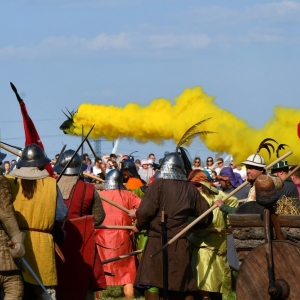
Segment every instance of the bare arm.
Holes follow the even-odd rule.
[[[102,158],[103,162],[106,163],[107,163],[107,160],[111,157],[108,155],[103,155]]]

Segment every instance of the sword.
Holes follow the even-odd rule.
[[[38,277],[34,272],[33,270],[25,259],[24,257],[19,260],[19,261],[23,263],[24,263],[24,264],[35,279],[44,291],[50,300],[52,299],[51,295],[49,293]]]

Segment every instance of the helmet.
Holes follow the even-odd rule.
[[[246,165],[250,165],[259,167],[264,168],[266,167],[265,162],[262,156],[256,153],[257,154],[253,154],[248,157],[246,161],[242,162],[242,164]]]
[[[76,154],[66,170],[65,169],[64,175],[76,175],[86,170],[87,168],[87,164],[83,163],[77,152]],[[55,165],[53,169],[56,173],[61,174],[61,173],[76,151],[70,149],[66,151],[61,155],[60,155],[58,163]]]
[[[48,157],[47,159],[45,152],[41,149],[41,147],[36,144],[30,144],[24,148],[22,152],[21,159],[16,163],[17,168],[26,167],[40,167],[44,166],[50,162],[51,161]]]
[[[158,170],[154,173],[153,177],[156,179],[161,178],[161,174],[160,170]]]
[[[138,174],[136,166],[133,160],[129,159],[125,160],[123,160],[122,163],[122,170],[127,170],[130,175],[137,178],[141,178],[140,177]]]
[[[122,189],[126,189],[123,184],[122,181],[123,181],[122,179],[121,172],[117,169],[113,169],[106,175],[105,179],[104,188],[105,190]]]
[[[173,152],[174,153],[169,153],[163,160],[161,164],[160,170],[161,174],[161,178],[165,179],[186,180],[187,180],[185,169],[183,161],[179,155],[177,153]]]

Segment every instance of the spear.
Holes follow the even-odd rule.
[[[93,154],[95,159],[99,158],[98,157],[93,148],[88,139],[86,141],[90,149]]]
[[[96,229],[109,229],[124,230],[133,230],[134,228],[134,226],[126,226],[110,225],[101,225],[93,227]]]
[[[64,168],[57,179],[57,183],[58,182],[64,173],[67,168],[68,168],[70,164],[73,160],[76,155],[82,146],[85,141],[86,140],[93,129],[95,125],[93,125],[86,136],[82,139],[82,141],[77,149],[72,156],[68,162],[65,166]]]
[[[1,142],[0,143],[0,147],[13,154],[19,157],[21,157],[21,154],[12,149],[11,149],[5,145]]]
[[[106,181],[101,178],[95,175],[85,172],[83,172],[83,176],[84,175],[88,177],[92,178],[98,181],[104,182]]]
[[[139,250],[132,252],[122,255],[112,258],[105,260],[101,262],[103,264],[101,265],[116,261],[122,259],[127,258],[134,255],[137,255],[143,252],[143,250]]]
[[[0,141],[0,143],[1,143],[12,148],[14,148],[21,151],[23,150],[23,148],[16,146],[11,145],[2,141]]]

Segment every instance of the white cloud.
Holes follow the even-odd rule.
[[[218,6],[198,6],[192,10],[173,15],[164,26],[149,24],[140,24],[134,28],[128,27],[114,34],[101,33],[92,38],[88,38],[77,36],[50,36],[35,44],[23,45],[19,47],[12,45],[0,47],[0,59],[23,58],[31,59],[42,57],[87,56],[111,54],[139,55],[143,56],[168,54],[171,50],[179,53],[183,50],[192,51],[211,47],[228,48],[247,43],[271,43],[293,45],[300,43],[300,39],[289,26],[281,27],[278,23],[299,22],[300,4],[295,1],[288,0],[279,2],[272,2],[245,7],[239,10]],[[100,1],[86,1],[90,3],[104,3]],[[64,0],[63,3],[69,3],[69,0]]]
[[[262,4],[257,5],[250,7],[245,10],[245,16],[251,19],[259,19],[264,22],[268,21],[277,22],[287,21],[288,22],[300,22],[299,14],[300,16],[300,3],[295,1],[286,0],[286,1],[277,2],[273,2]]]
[[[122,32],[117,35],[113,35],[101,34],[92,39],[88,39],[77,37],[62,37],[52,36],[45,39],[36,45],[30,45],[19,47],[13,46],[9,46],[0,48],[0,59],[5,59],[15,57],[30,58],[47,57],[60,55],[79,54],[83,54],[89,52],[91,53],[103,50],[112,50],[129,49],[131,42],[127,34]]]
[[[210,41],[209,37],[203,34],[194,35],[158,34],[122,33],[115,35],[108,35],[103,33],[91,39],[87,39],[78,37],[58,37],[52,36],[45,39],[36,45],[30,45],[21,47],[9,46],[0,48],[0,59],[7,59],[15,57],[30,58],[47,57],[63,55],[72,55],[96,54],[100,52],[115,51],[129,52],[133,50],[143,53],[143,49],[147,49],[149,48],[158,50],[169,49],[198,49],[207,47],[209,45]]]
[[[209,45],[210,41],[209,37],[204,34],[194,35],[185,35],[165,34],[158,35],[157,33],[156,35],[151,35],[142,37],[142,40],[146,41],[151,47],[156,49],[171,48],[191,48],[189,49],[205,48]]]

